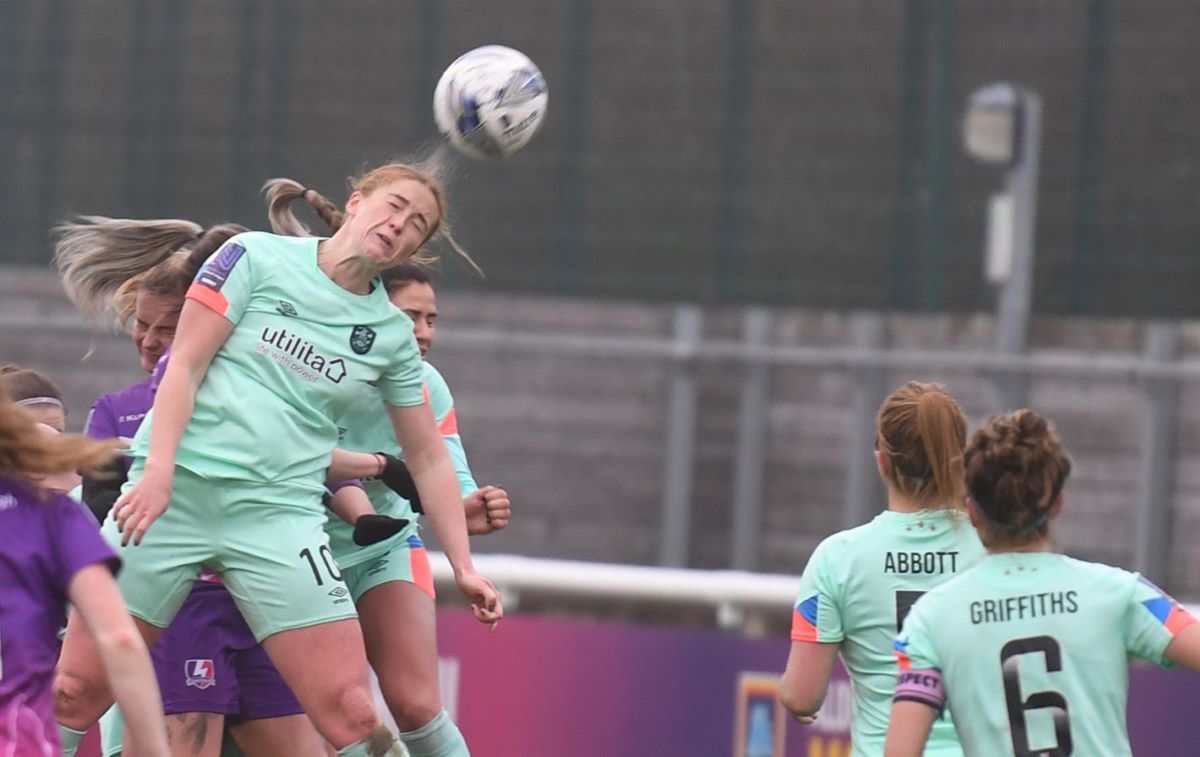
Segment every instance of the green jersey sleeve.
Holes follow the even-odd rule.
[[[840,607],[841,592],[832,575],[838,560],[838,547],[835,535],[820,543],[807,564],[801,578],[799,594],[794,608],[791,635],[791,640],[800,641],[837,643],[844,639],[843,621]]]
[[[424,364],[414,335],[410,327],[399,351],[394,357],[387,371],[378,381],[377,387],[384,402],[396,407],[408,407],[421,405],[425,400],[423,389],[423,380]]]
[[[1123,623],[1123,632],[1127,650],[1131,655],[1164,665],[1169,664],[1164,655],[1166,648],[1178,633],[1197,620],[1172,598],[1148,580],[1137,574],[1132,574],[1134,581]]]
[[[336,421],[359,396],[374,392],[373,414],[382,417],[382,400],[398,405],[421,405],[421,361],[408,316],[389,302],[381,281],[364,293],[350,292],[331,280],[319,264],[321,240],[248,232],[233,237],[201,268],[187,295],[228,319],[234,327],[214,355],[195,394],[194,409],[180,442],[176,465],[205,477],[267,483],[292,482],[317,495],[338,436]],[[132,443],[131,457],[146,457],[153,411]],[[320,507],[318,495],[298,506]]]
[[[434,416],[454,465],[459,482],[461,496],[465,497],[479,488],[472,475],[458,428],[456,411],[453,396],[446,382],[439,372],[430,364],[426,362],[423,369],[425,388]]]
[[[239,323],[249,304],[263,266],[256,267],[252,261],[253,255],[247,255],[247,248],[242,242],[242,235],[237,235],[228,241],[206,261],[197,274],[187,294],[187,298],[197,301],[218,313],[235,325]]]

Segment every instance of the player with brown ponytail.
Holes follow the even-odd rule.
[[[963,571],[983,556],[983,549],[964,516],[963,451],[967,423],[961,407],[940,385],[910,381],[885,398],[877,417],[875,460],[887,492],[887,509],[867,524],[829,536],[817,547],[805,569],[793,615],[792,646],[780,689],[784,706],[803,722],[814,718],[824,699],[835,658],[840,654],[854,687],[852,741],[856,755],[881,755],[896,674],[890,643],[915,598]],[[928,754],[949,757],[963,754],[948,720],[941,724]]]
[[[378,545],[363,546],[353,543],[343,523],[328,521],[329,543],[360,614],[369,661],[378,678],[383,696],[400,730],[399,736],[414,757],[467,757],[470,753],[465,739],[443,706],[439,687],[434,590],[428,555],[416,527],[419,511],[384,487],[368,482],[365,488],[378,512],[413,521],[409,529]],[[446,381],[429,362],[427,353],[434,340],[437,313],[434,286],[425,266],[411,261],[383,272],[382,281],[392,303],[413,320],[415,337],[422,355],[424,391],[455,465],[471,534],[489,533],[507,524],[509,505],[507,492],[496,486],[478,487],[473,480],[459,435],[453,399]],[[273,230],[283,234],[308,235],[308,230],[292,215],[291,202],[302,199],[335,232],[344,219],[333,203],[319,193],[289,179],[273,179],[264,186]],[[337,422],[344,431],[340,447],[362,451],[383,450],[402,455],[389,423],[381,413],[382,399],[366,390]],[[439,233],[447,233],[444,221]]]
[[[153,405],[156,367],[170,348],[187,291],[202,266],[230,237],[248,230],[238,224],[224,224],[206,229],[186,219],[142,220],[85,216],[57,227],[56,260],[68,295],[88,320],[98,324],[114,323],[130,332],[143,370],[151,375],[139,383],[98,397],[87,420],[86,433],[96,439],[121,439],[127,445]],[[238,743],[280,754],[320,755],[323,742],[213,572],[204,571],[174,621],[151,652],[163,698],[171,744],[197,757],[219,754],[225,720]],[[84,500],[99,520],[104,520],[120,492],[130,460],[120,457],[105,475],[85,477]],[[125,728],[119,709],[113,708],[101,719],[102,757],[121,755]],[[189,673],[188,661],[209,660],[211,676],[203,680]]]
[[[389,303],[377,276],[383,269],[413,257],[438,230],[446,207],[435,179],[408,167],[389,165],[370,171],[346,202],[344,224],[329,238],[316,241],[250,231],[231,238],[204,264],[187,292],[170,358],[155,395],[153,410],[132,441],[130,480],[102,529],[127,558],[120,583],[145,639],[156,640],[176,614],[201,566],[217,569],[243,616],[325,739],[347,757],[401,752],[372,705],[361,631],[324,535],[323,479],[374,476],[389,470],[388,462],[370,454],[335,457],[338,415],[366,385],[379,387],[395,434],[404,441],[414,481],[437,529],[461,590],[474,601],[477,618],[491,624],[503,616],[499,593],[473,568],[452,463],[420,389],[421,365],[410,322]],[[92,723],[109,704],[82,633],[68,626],[57,686],[60,723],[77,730]]]

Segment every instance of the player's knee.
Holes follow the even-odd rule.
[[[413,731],[421,728],[434,719],[443,710],[435,697],[423,696],[417,697],[410,697],[408,701],[399,704],[399,706],[393,705],[389,700],[389,708],[397,724],[401,731]]]
[[[381,687],[389,710],[401,730],[406,731],[416,730],[430,721],[440,713],[442,709],[436,680],[426,681],[410,676],[382,676]]]
[[[56,674],[53,686],[53,695],[56,718],[63,724],[73,727],[78,723],[89,725],[108,704],[103,700],[108,696],[108,688],[102,680],[97,680],[69,671],[60,671]]]
[[[369,686],[353,684],[331,689],[328,693],[328,700],[325,705],[327,714],[338,722],[338,730],[343,732],[348,736],[353,736],[355,740],[366,738],[380,723]]]

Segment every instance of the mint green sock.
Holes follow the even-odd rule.
[[[347,746],[337,751],[338,757],[408,757],[408,752],[404,747],[386,727],[381,725],[367,738]]]
[[[444,709],[428,723],[416,730],[400,733],[400,738],[408,748],[412,757],[470,757],[469,749],[461,733],[446,711]]]
[[[78,748],[82,740],[86,734],[86,731],[78,731],[59,724],[58,728],[60,739],[62,746],[62,753],[63,757],[75,757]]]

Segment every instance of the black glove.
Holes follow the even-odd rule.
[[[409,501],[415,513],[420,514],[424,512],[415,482],[405,463],[400,459],[392,455],[382,452],[378,452],[384,461],[384,467],[378,478],[387,486],[402,497]]]
[[[83,475],[82,490],[83,501],[95,516],[99,522],[103,523],[115,502],[119,497],[123,485],[127,479],[124,456],[117,456],[102,466],[94,473]]]
[[[377,514],[366,514],[358,517],[353,524],[353,541],[360,546],[368,546],[385,540],[401,532],[411,522],[406,519],[398,519],[390,516]],[[322,502],[327,508],[331,508],[333,497],[333,493],[327,488],[322,497]],[[361,489],[361,483],[356,480],[351,484]],[[335,484],[335,492],[343,487]]]
[[[368,546],[385,540],[399,533],[411,522],[406,519],[398,519],[390,516],[377,514],[367,514],[359,517],[354,524],[353,541],[360,546]]]

